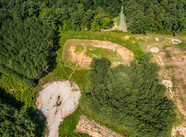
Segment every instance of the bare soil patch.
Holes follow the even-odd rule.
[[[65,117],[72,113],[76,109],[79,102],[79,99],[81,95],[80,91],[77,85],[73,83],[71,85],[69,81],[65,81],[61,82],[62,81],[56,81],[58,82],[49,83],[43,86],[43,89],[39,94],[37,98],[36,104],[37,108],[43,112],[43,113],[47,118],[47,127],[49,131],[48,135],[44,135],[47,137],[58,137],[58,127]]]
[[[181,49],[173,46],[169,47],[167,47],[163,53],[163,51],[159,53],[158,54],[159,58],[161,58],[164,63],[164,67],[169,66],[171,66],[171,68],[169,69],[164,68],[166,72],[167,70],[167,75],[166,77],[170,79],[173,77],[171,76],[175,76],[176,81],[176,88],[174,93],[173,91],[173,100],[176,102],[179,109],[181,113],[185,116],[185,121],[186,119],[186,50]],[[168,58],[165,56],[165,52],[167,52],[168,51],[171,56],[172,57]]]
[[[123,61],[121,62],[111,61],[112,65],[115,66],[113,65],[123,64],[127,64],[131,61],[132,61],[134,56],[133,52],[126,48],[118,44],[106,41],[95,40],[91,40],[71,39],[65,43],[63,53],[63,60],[67,66],[72,67],[72,65],[74,65],[74,69],[89,69],[90,62],[92,61],[92,58],[91,58],[86,55],[88,46],[98,48],[108,49],[111,50],[115,49],[115,52],[121,57]],[[75,52],[76,50],[76,45],[79,45],[84,46],[84,50],[80,53],[79,52]],[[102,56],[93,55],[93,57],[97,57],[99,58]]]
[[[105,127],[101,125],[90,119],[89,119],[85,116],[81,115],[80,118],[79,123],[78,121],[78,125],[76,125],[76,131],[79,132],[85,133],[88,134],[93,137],[122,137],[122,136]]]
[[[186,125],[186,51],[184,48],[180,48],[176,45],[174,45],[171,40],[172,38],[173,37],[161,36],[158,37],[159,41],[156,41],[154,36],[143,36],[137,35],[137,37],[136,38],[142,47],[143,50],[148,52],[151,48],[156,47],[160,50],[159,52],[155,53],[153,53],[154,57],[152,61],[158,63],[161,68],[160,71],[160,76],[161,82],[163,85],[163,80],[169,80],[173,79],[173,76],[175,76],[174,84],[172,88],[167,88],[167,90],[166,94],[168,98],[174,101],[178,108],[177,110],[176,110],[178,118],[182,121],[172,130],[172,136],[176,136],[177,134],[182,135],[183,135],[183,129]],[[175,37],[182,41],[186,41],[184,37]],[[169,53],[169,56],[165,55]]]

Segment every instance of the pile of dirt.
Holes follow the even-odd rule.
[[[74,111],[77,107],[81,94],[79,89],[77,85],[75,84],[70,84],[70,82],[69,81],[65,81],[61,82],[62,81],[58,81],[56,82],[47,84],[43,86],[43,89],[39,94],[37,98],[36,104],[37,108],[43,112],[43,113],[47,118],[47,124],[49,132],[49,135],[45,135],[45,136],[52,137],[58,137],[58,127],[65,117],[74,112]]]

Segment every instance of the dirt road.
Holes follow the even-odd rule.
[[[124,28],[126,28],[125,25],[123,12],[123,3],[121,6],[121,22],[122,30],[123,32],[127,32],[128,31]]]

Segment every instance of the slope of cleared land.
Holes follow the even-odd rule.
[[[141,36],[143,35],[138,35],[134,37],[128,37],[128,39],[130,39],[134,41],[138,41],[144,51],[148,52],[150,48],[157,47],[160,51],[156,53],[153,53],[154,56],[153,61],[158,63],[161,69],[160,70],[160,76],[161,82],[164,80],[171,80],[173,83],[173,87],[168,89],[166,95],[167,93],[168,98],[174,101],[178,109],[177,112],[180,124],[171,131],[173,131],[172,135],[176,135],[177,133],[183,135],[184,131],[183,131],[186,126],[186,74],[186,39],[183,37],[177,36],[176,38],[177,39],[181,40],[183,42],[180,44],[176,44],[174,45],[171,40],[172,39],[176,39],[174,38],[170,36],[156,35]],[[158,41],[155,39],[158,38]]]
[[[98,57],[96,58],[104,57],[109,58],[107,59],[111,60],[112,66],[115,66],[119,64],[127,64],[131,61],[132,61],[134,56],[133,52],[126,48],[118,44],[106,41],[93,40],[71,39],[65,43],[63,53],[63,60],[66,66],[70,67],[73,69],[89,69],[90,62],[91,62],[93,57]]]

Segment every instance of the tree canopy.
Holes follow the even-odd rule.
[[[158,76],[159,66],[155,63],[149,62],[151,54],[147,53],[142,56],[139,62],[135,60],[131,62],[131,66],[124,65],[120,65],[114,68],[110,68],[110,61],[104,58],[98,59],[94,59],[91,63],[91,69],[87,76],[88,81],[87,88],[87,94],[82,97],[80,103],[83,109],[89,110],[106,122],[107,121],[111,123],[116,123],[118,127],[127,129],[131,136],[147,137],[151,136],[155,137],[170,136],[170,132],[173,125],[176,119],[176,114],[174,110],[174,104],[172,101],[168,100],[165,94],[166,88],[164,85],[159,84]]]
[[[54,44],[54,32],[52,28],[51,27],[44,24],[38,20],[34,18],[30,18],[29,20],[25,20],[23,23],[22,20],[18,19],[14,21],[10,19],[5,21],[1,27],[0,34],[0,41],[1,41],[0,45],[1,49],[0,54],[0,62],[1,68],[3,67],[4,69],[0,69],[1,73],[5,73],[5,69],[8,69],[13,70],[13,71],[10,75],[10,71],[7,70],[6,76],[7,75],[15,79],[16,72],[19,75],[24,77],[24,79],[38,79],[41,75],[43,72],[47,72],[48,67],[49,51],[53,48]],[[24,82],[27,86],[26,82]]]
[[[14,106],[8,103],[7,102],[6,98],[4,98],[2,94],[3,92],[4,91],[0,88],[0,123],[0,136],[5,137],[11,136],[28,137],[33,137],[35,136],[34,132],[36,131],[37,124],[33,122],[33,121],[26,112],[21,112]]]
[[[129,25],[129,30],[133,33],[153,32],[164,33],[172,33],[185,34],[186,22],[186,18],[185,14],[186,10],[186,1],[184,0],[137,0],[139,1],[133,0],[125,0],[124,5],[124,12],[126,15],[127,20],[126,20]]]

